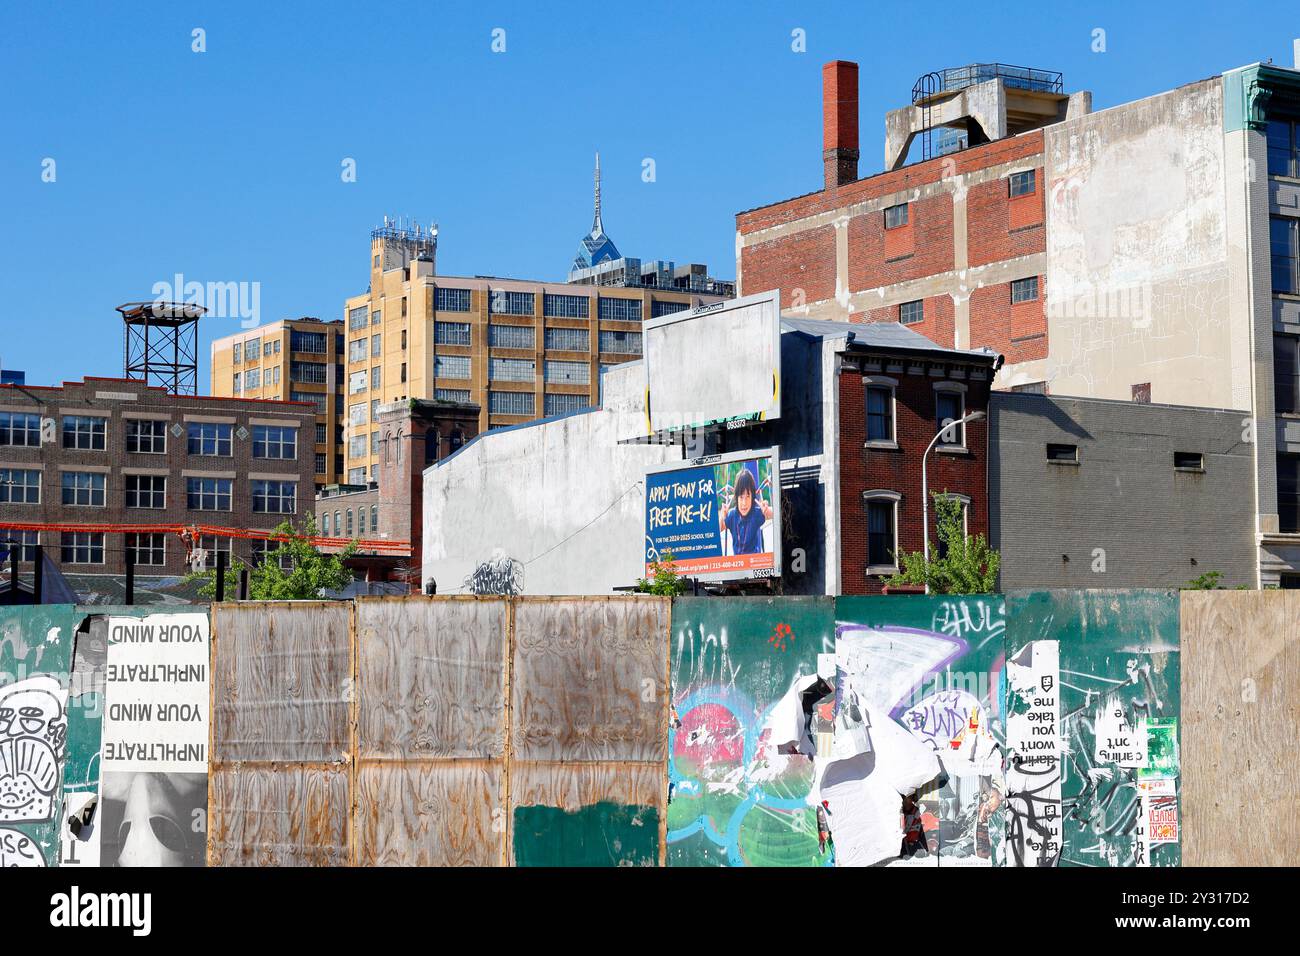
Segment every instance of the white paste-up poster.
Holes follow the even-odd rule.
[[[1062,846],[1060,701],[1059,690],[1059,642],[1052,640],[1032,641],[1007,661],[1008,704],[1006,781],[1008,801],[1007,831],[1008,863],[1020,866],[1055,866],[1058,862]]]
[[[203,866],[206,835],[209,704],[209,627],[206,613],[151,615],[143,618],[111,617],[109,623],[102,742],[101,864],[107,866]]]

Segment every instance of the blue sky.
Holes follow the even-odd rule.
[[[305,315],[341,318],[343,299],[366,289],[369,230],[387,213],[440,223],[439,273],[560,280],[590,222],[592,153],[603,154],[605,227],[628,256],[707,262],[715,276],[734,277],[734,213],[818,188],[821,179],[820,66],[839,57],[862,65],[862,175],[880,171],[885,110],[905,104],[916,76],[946,66],[995,60],[1064,71],[1067,90],[1090,89],[1100,109],[1266,58],[1288,65],[1300,22],[1293,3],[1211,4],[1043,4],[727,3],[264,3],[10,3],[0,14],[3,147],[0,152],[0,308],[4,309],[0,359],[36,384],[122,372],[119,303],[151,298],[153,285],[181,273],[190,281],[259,282],[262,321]],[[235,318],[201,323],[200,383],[207,387],[207,342],[238,328]],[[343,159],[356,159],[357,182],[341,181]],[[206,53],[191,51],[193,29],[206,32]],[[807,52],[791,51],[794,29],[805,30]],[[1105,29],[1105,53],[1093,53],[1093,30]],[[655,182],[641,180],[644,159],[655,160]],[[45,159],[55,160],[55,182],[41,181]],[[505,53],[491,50],[496,28],[505,30]]]

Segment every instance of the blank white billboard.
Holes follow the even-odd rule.
[[[648,396],[648,426],[650,434],[718,424],[737,424],[780,417],[780,316],[779,291],[771,291],[651,319],[643,324]]]

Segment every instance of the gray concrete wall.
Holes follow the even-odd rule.
[[[990,503],[993,545],[1002,550],[1001,587],[1174,587],[1210,571],[1221,571],[1223,586],[1255,585],[1255,558],[1253,482],[1254,448],[1243,436],[1250,415],[1242,411],[994,392],[990,404]],[[1079,465],[1048,464],[1047,443],[1078,445]],[[1175,471],[1174,451],[1201,452],[1204,457],[1204,473]]]

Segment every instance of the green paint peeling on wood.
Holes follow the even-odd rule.
[[[656,866],[658,862],[659,815],[655,807],[642,807],[606,802],[600,802],[572,811],[546,806],[521,806],[515,808],[513,826],[514,857],[516,866],[564,866],[575,867]]]

